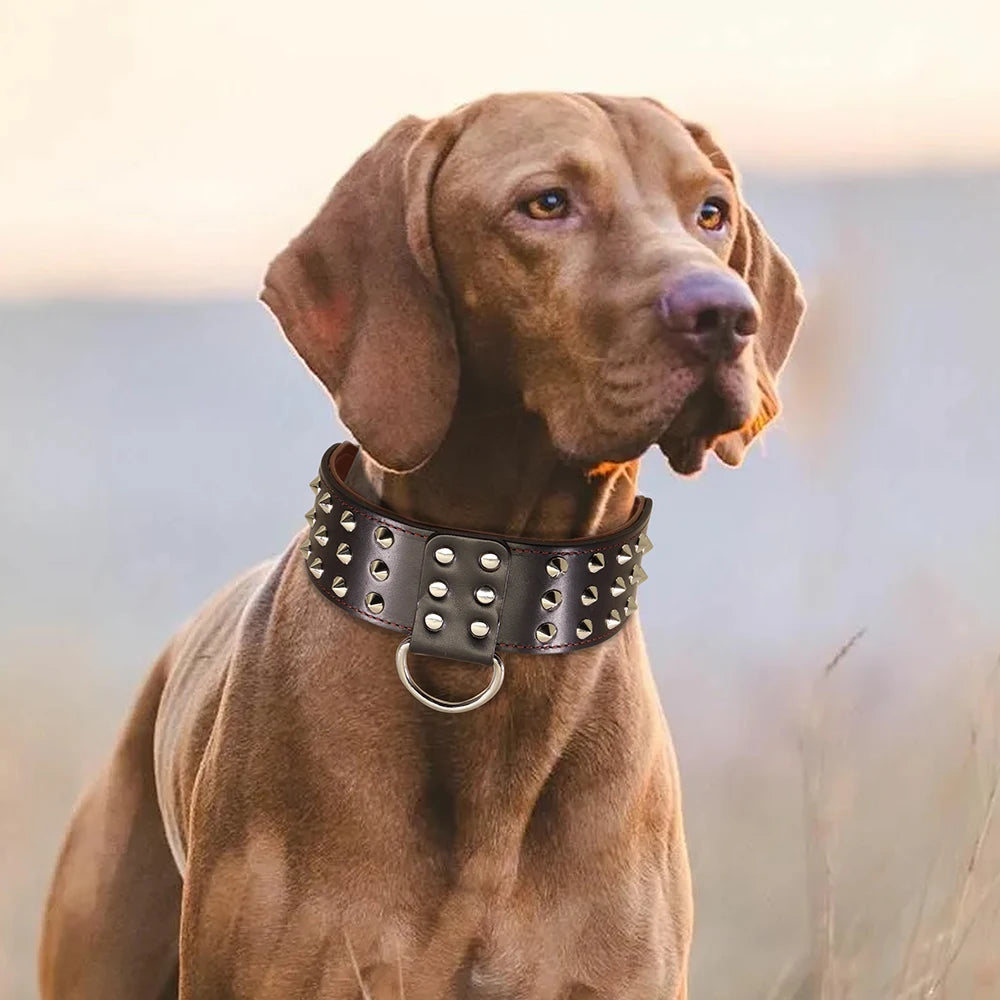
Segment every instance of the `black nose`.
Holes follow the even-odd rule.
[[[731,355],[741,353],[758,328],[759,307],[749,287],[738,276],[719,270],[698,270],[683,274],[670,283],[659,299],[658,309],[669,331],[683,336],[686,341],[702,353],[713,356],[723,353]]]

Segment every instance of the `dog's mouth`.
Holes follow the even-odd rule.
[[[691,475],[702,470],[708,452],[719,437],[743,426],[749,418],[742,406],[722,394],[717,386],[707,382],[691,394],[658,442],[672,469],[682,475]]]

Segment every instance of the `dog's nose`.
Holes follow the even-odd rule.
[[[749,287],[737,275],[715,270],[700,270],[687,272],[671,283],[659,299],[658,310],[668,330],[681,336],[696,349],[708,356],[721,354],[737,355],[745,348],[756,331],[759,321],[759,307]]]

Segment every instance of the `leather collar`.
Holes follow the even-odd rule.
[[[372,624],[409,635],[411,652],[488,665],[499,651],[546,654],[589,647],[612,638],[626,618],[635,611],[637,586],[646,578],[640,560],[652,547],[646,533],[653,501],[639,495],[626,525],[613,533],[584,539],[540,540],[453,529],[410,520],[365,501],[344,483],[358,450],[356,444],[333,444],[323,456],[318,477],[311,484],[316,499],[306,518],[310,528],[302,549],[310,579],[322,594],[345,611]]]

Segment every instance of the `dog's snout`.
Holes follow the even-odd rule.
[[[658,309],[668,331],[679,335],[705,353],[714,355],[720,352],[741,352],[757,329],[759,321],[759,307],[749,287],[738,276],[719,271],[691,271],[674,280],[659,298]]]

